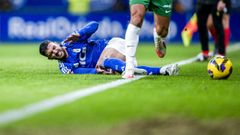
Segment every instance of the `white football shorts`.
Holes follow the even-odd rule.
[[[109,41],[107,46],[104,48],[112,48],[116,50],[122,54],[126,56],[125,45],[125,40],[121,38],[116,37],[114,38],[113,38]],[[137,66],[137,61],[135,57],[134,60],[134,66]]]
[[[125,40],[121,38],[116,37],[114,38],[113,38],[109,41],[107,46],[105,47],[108,48],[112,48],[116,50],[122,54],[125,55],[126,54],[125,51]]]

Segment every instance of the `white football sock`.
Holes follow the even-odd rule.
[[[129,24],[127,29],[125,37],[126,43],[125,47],[126,51],[126,70],[133,70],[135,61],[136,61],[136,56],[135,58],[136,51],[139,41],[139,36],[141,28],[138,27],[131,24]]]

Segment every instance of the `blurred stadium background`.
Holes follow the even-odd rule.
[[[128,0],[1,0],[0,7],[0,42],[30,42],[41,41],[47,38],[48,39],[60,41],[75,29],[85,24],[90,21],[94,20],[100,22],[100,27],[98,31],[94,36],[98,38],[110,38],[114,36],[123,37],[129,20],[130,19],[129,12]],[[184,27],[186,23],[193,13],[195,8],[195,0],[176,0],[174,6],[174,11],[172,15],[171,25],[168,40],[172,42],[181,42],[181,31]],[[239,29],[240,19],[240,0],[232,0],[233,4],[233,8],[231,16],[231,42],[240,41],[240,33]],[[153,21],[152,14],[147,14],[141,33],[141,41],[152,42],[152,29]],[[194,34],[193,41],[198,41],[198,34]]]

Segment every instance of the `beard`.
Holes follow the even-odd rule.
[[[67,58],[68,56],[67,51],[64,49],[63,49],[58,53],[59,57],[61,55],[63,56],[58,60],[63,60]]]

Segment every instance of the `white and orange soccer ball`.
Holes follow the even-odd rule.
[[[228,58],[224,56],[216,56],[210,60],[207,67],[208,73],[209,74],[211,78],[216,79],[226,79],[231,75],[232,71],[232,63],[229,58]]]

